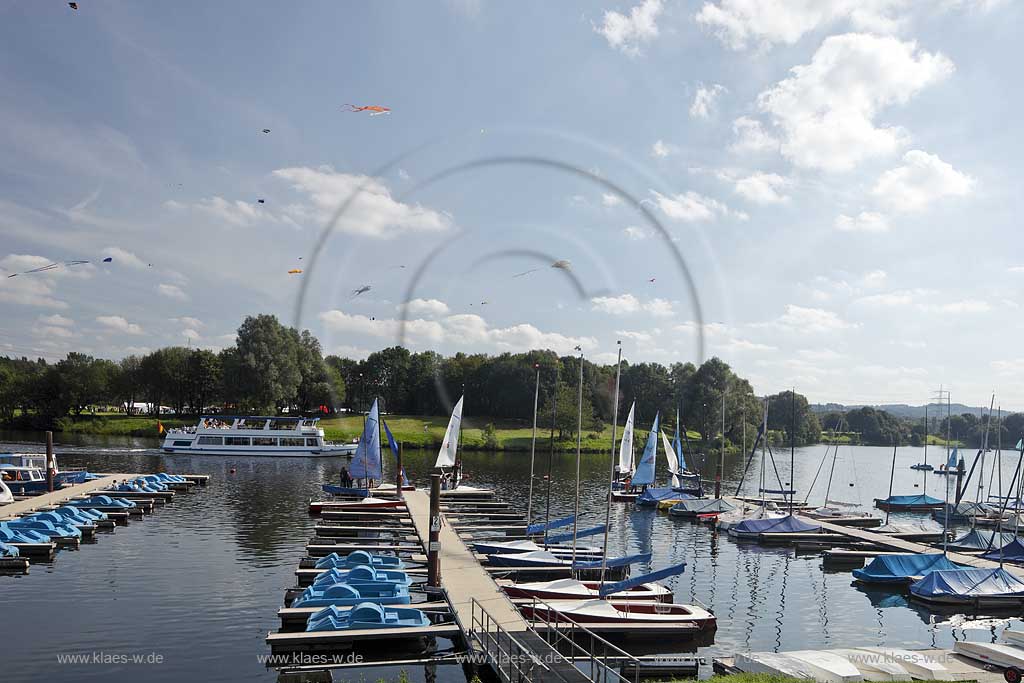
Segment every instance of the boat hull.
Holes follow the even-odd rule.
[[[249,456],[272,457],[346,457],[351,458],[355,450],[355,445],[351,449],[345,448],[327,450],[318,448],[308,449],[269,449],[261,450],[256,448],[210,449],[203,448],[162,446],[162,452],[169,454],[178,454],[224,456]]]
[[[717,622],[713,614],[695,606],[658,602],[607,600],[576,600],[570,601],[538,602],[521,605],[520,610],[528,618],[542,618],[547,619],[566,618],[581,624],[631,624],[690,625],[701,631],[713,631],[717,629]]]

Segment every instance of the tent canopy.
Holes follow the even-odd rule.
[[[1017,596],[1024,597],[1024,582],[1000,568],[970,568],[966,569],[933,571],[910,587],[911,593],[923,597],[938,597],[945,596],[970,598],[983,597],[1010,597]]]
[[[952,562],[940,552],[936,554],[914,554],[882,555],[877,557],[864,568],[854,570],[853,574],[857,579],[867,582],[883,582],[906,581],[913,577],[918,577],[926,575],[930,572],[940,570],[955,570],[965,568]]]
[[[731,528],[737,533],[781,533],[816,532],[821,530],[821,526],[808,523],[791,514],[784,517],[769,519],[758,519],[744,520]]]

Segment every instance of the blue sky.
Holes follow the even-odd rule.
[[[305,3],[292,7],[250,2],[115,3],[83,1],[77,13],[61,2],[6,3],[0,9],[0,268],[5,276],[54,261],[88,259],[95,263],[0,279],[0,353],[58,358],[73,349],[113,359],[170,344],[228,346],[243,315],[266,311],[313,330],[328,351],[359,357],[395,342],[404,316],[407,346],[446,353],[582,347],[589,358],[609,363],[619,338],[629,361],[698,361],[698,338],[766,393],[792,386],[818,401],[923,403],[941,382],[963,403],[983,404],[994,389],[1005,406],[1024,407],[1018,302],[1024,278],[1019,225],[1022,145],[1019,83],[1021,4],[1012,0],[716,0],[704,2],[514,3],[463,0],[435,3]],[[353,192],[356,197],[332,229],[310,269],[318,238]],[[346,103],[391,107],[381,116],[343,111]]]

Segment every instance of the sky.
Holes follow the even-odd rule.
[[[721,356],[761,394],[794,387],[814,402],[922,404],[942,385],[956,402],[1024,408],[1019,300],[1024,283],[1019,178],[1024,162],[1020,83],[1022,4],[1015,0],[736,0],[557,3],[450,0],[433,3],[78,2],[79,10],[50,0],[0,5],[0,354],[58,359],[73,350],[115,359],[169,345],[229,347],[244,316],[265,312],[317,334],[327,352],[358,358],[401,341],[414,351],[502,353],[543,347],[613,363],[619,340],[626,360],[666,363]],[[346,105],[388,107],[391,112],[350,111]]]

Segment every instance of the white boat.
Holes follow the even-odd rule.
[[[778,509],[775,503],[770,501],[762,505],[758,504],[754,505],[746,503],[742,506],[730,512],[720,514],[716,520],[716,524],[719,529],[727,530],[733,526],[745,520],[764,519],[775,519],[785,517],[786,513]]]
[[[1006,643],[1013,644],[1024,648],[1024,631],[1020,631],[1008,628],[1003,631],[1003,638]]]
[[[600,581],[581,581],[571,578],[564,578],[549,581],[529,582],[501,583],[502,590],[511,598],[535,598],[546,601],[557,600],[586,600],[599,599]],[[606,598],[613,601],[626,600],[639,600],[651,602],[670,602],[672,598],[672,591],[656,583],[645,583],[622,591],[609,594]]]
[[[954,645],[954,652],[965,657],[1003,668],[1014,667],[1024,670],[1024,650],[1014,645],[997,643],[987,643],[963,641],[956,641]]]
[[[896,662],[905,668],[914,679],[935,680],[945,680],[950,681],[960,679],[957,675],[942,664],[929,657],[923,652],[909,650],[897,648],[881,647],[862,647],[854,649],[882,656],[881,661]]]
[[[318,424],[320,418],[269,417],[255,416],[242,417],[234,416],[202,416],[196,427],[168,430],[162,448],[164,452],[212,455],[238,455],[324,457],[352,455],[356,450],[358,444],[336,444],[325,441],[324,431]]]
[[[0,480],[0,505],[4,505],[9,504],[14,502],[14,498],[12,493],[10,489],[5,484],[1,478]]]
[[[866,681],[909,681],[913,678],[907,669],[896,661],[891,661],[884,657],[850,648],[851,649],[834,649],[829,651],[846,659],[857,668]]]
[[[814,680],[814,675],[804,662],[789,657],[785,654],[765,652],[753,652],[736,654],[733,665],[744,673],[764,674],[792,678]]]
[[[785,655],[803,663],[812,673],[815,680],[822,683],[857,683],[864,680],[858,668],[846,658],[828,651],[803,650],[799,651],[786,651]]]
[[[580,624],[629,623],[673,625],[691,625],[699,630],[713,631],[717,628],[716,617],[699,606],[668,603],[606,599],[592,599],[590,600],[553,600],[545,602],[539,601],[519,606],[526,618],[549,618],[566,617]]]

